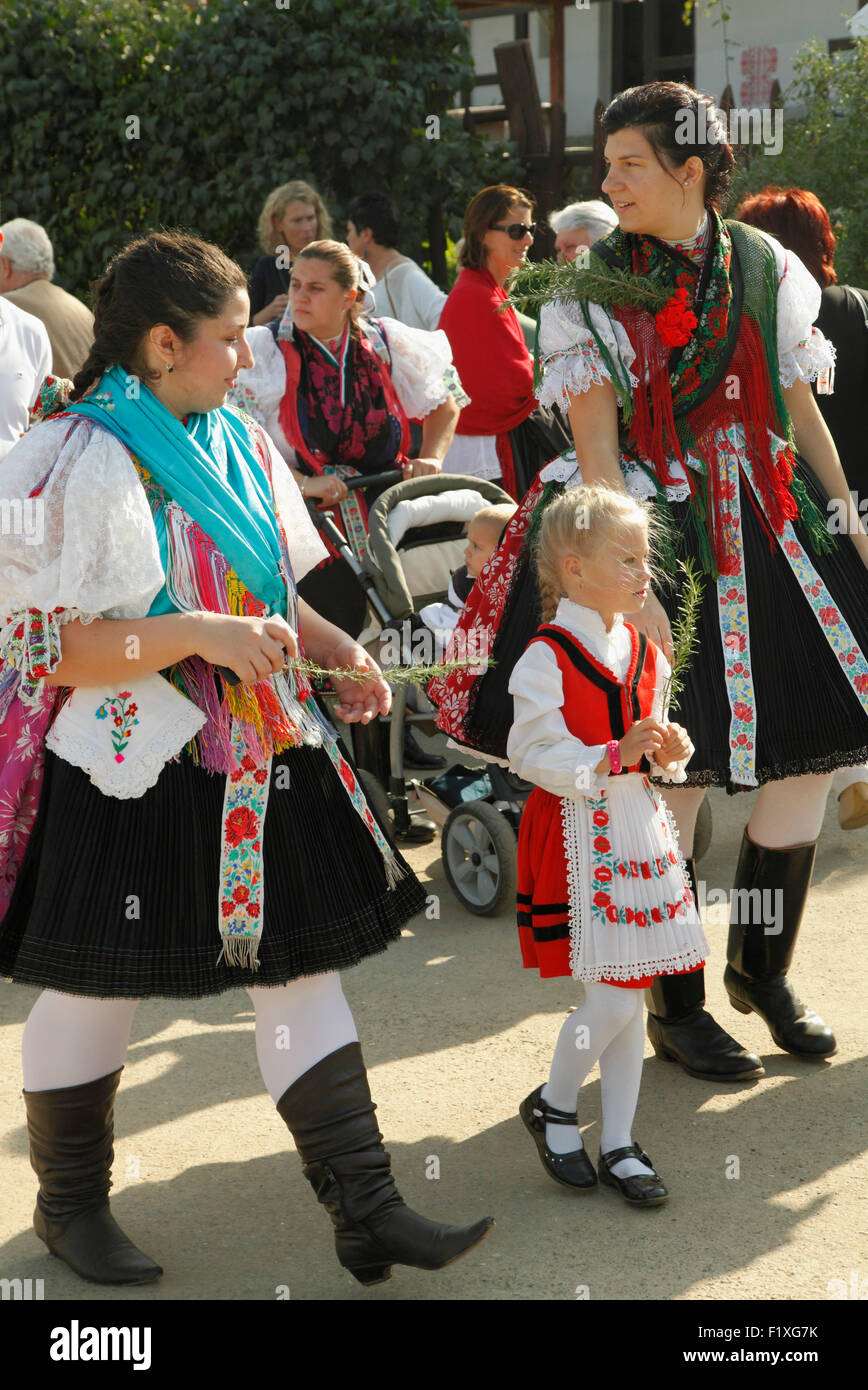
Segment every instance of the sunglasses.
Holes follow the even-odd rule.
[[[518,241],[522,239],[526,234],[535,235],[537,228],[537,224],[533,222],[528,225],[521,223],[516,223],[508,225],[502,224],[495,224],[491,229],[505,231],[512,240]]]

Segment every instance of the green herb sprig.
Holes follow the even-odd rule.
[[[557,300],[577,303],[592,302],[607,308],[619,306],[657,311],[671,298],[671,290],[650,279],[617,268],[605,266],[596,256],[591,256],[588,268],[578,269],[571,263],[560,264],[551,260],[527,265],[517,271],[510,281],[510,293],[502,308],[510,305],[521,312],[535,314],[542,305]]]
[[[681,604],[678,617],[672,629],[672,637],[674,650],[670,674],[664,687],[662,707],[665,712],[668,702],[671,708],[678,708],[678,699],[683,691],[685,675],[699,643],[696,629],[703,593],[703,584],[691,560],[677,563],[684,576]]]
[[[381,671],[382,677],[391,685],[413,684],[424,685],[433,679],[443,678],[456,671],[471,668],[486,668],[494,664],[490,658],[480,657],[439,663],[384,667]],[[289,659],[286,664],[287,669],[299,672],[309,679],[323,679],[327,678],[353,681],[363,685],[374,673],[354,667],[324,668],[308,659]]]

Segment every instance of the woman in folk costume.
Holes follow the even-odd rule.
[[[598,1177],[632,1205],[657,1206],[669,1199],[667,1190],[631,1133],[643,1068],[642,990],[657,976],[679,976],[701,968],[707,949],[671,817],[645,772],[653,767],[668,780],[683,782],[692,747],[684,728],[668,720],[672,670],[665,656],[625,618],[640,613],[650,593],[649,518],[646,506],[620,492],[600,486],[571,489],[551,504],[541,522],[537,551],[543,622],[513,670],[510,685],[516,713],[507,744],[512,767],[535,785],[521,818],[518,851],[518,921],[523,963],[545,977],[568,976],[585,981],[585,998],[561,1028],[548,1081],[526,1098],[519,1110],[549,1174],[561,1184],[587,1192],[598,1182],[577,1128],[576,1096],[593,1065],[599,1060],[603,1110]]]
[[[33,429],[6,460],[4,482],[11,493],[39,505],[44,522],[40,544],[5,536],[0,547],[2,771],[0,974],[44,988],[23,1030],[23,1068],[32,1164],[40,1180],[34,1225],[43,1242],[82,1276],[100,1283],[146,1283],[162,1271],[121,1233],[109,1211],[113,1105],[137,1000],[146,996],[201,997],[244,985],[255,1005],[257,1053],[266,1086],[294,1137],[308,1179],[335,1224],[338,1259],[363,1283],[381,1282],[394,1262],[438,1269],[480,1241],[491,1223],[453,1229],[428,1222],[405,1207],[394,1187],[376,1123],[355,1027],[337,972],[386,947],[424,903],[424,891],[381,832],[304,678],[286,660],[304,653],[329,668],[357,666],[365,678],[337,681],[342,718],[365,721],[388,708],[389,693],[376,666],[356,644],[297,598],[294,581],[324,553],[287,469],[259,425],[223,405],[230,383],[251,358],[245,337],[249,306],[242,272],[218,248],[176,232],[135,241],[111,262],[97,292],[94,346],[76,381],[70,408]],[[311,855],[310,825],[329,828]],[[288,1027],[292,1049],[276,1044]]]
[[[464,220],[464,244],[460,259],[462,268],[443,308],[439,322],[451,345],[455,366],[471,401],[463,409],[443,470],[497,481],[517,500],[522,497],[543,464],[548,463],[570,440],[558,410],[540,407],[534,394],[532,361],[517,314],[507,302],[509,281],[525,261],[534,238],[533,205],[525,193],[506,184],[483,188],[469,203]]]
[[[287,310],[281,322],[250,330],[247,337],[256,361],[241,372],[229,399],[262,423],[292,469],[304,497],[338,509],[338,521],[354,551],[361,557],[367,545],[367,502],[363,490],[347,490],[345,479],[401,468],[406,478],[439,472],[465,397],[454,375],[450,346],[444,334],[415,329],[392,319],[356,318],[366,296],[360,261],[342,243],[319,240],[308,245],[293,262]],[[328,564],[301,588],[306,598],[326,611],[334,585],[334,567]],[[422,457],[409,459],[409,419],[422,419]]]
[[[621,226],[594,246],[585,272],[564,267],[550,275],[541,316],[542,400],[561,400],[568,409],[577,451],[544,469],[479,580],[458,627],[486,633],[496,665],[483,679],[464,673],[428,688],[440,708],[438,723],[457,740],[502,757],[509,725],[508,675],[538,620],[530,545],[545,504],[567,484],[603,482],[657,500],[670,532],[671,561],[693,559],[706,575],[696,630],[699,643],[678,708],[696,748],[684,786],[667,791],[682,845],[690,846],[705,787],[760,788],[737,864],[725,983],[733,1008],[762,1016],[779,1046],[801,1057],[827,1057],[837,1049],[830,1029],[797,998],[787,978],[806,898],[832,770],[864,762],[868,739],[868,613],[865,603],[868,536],[860,525],[835,450],[807,384],[833,360],[830,346],[811,328],[819,307],[819,288],[796,256],[754,229],[722,220],[718,213],[734,161],[711,100],[680,84],[665,82],[628,90],[612,102],[603,117],[609,170],[604,186]],[[741,1048],[705,1011],[702,974],[658,979],[650,993],[648,1032],[657,1053],[708,1079],[735,1080],[761,1073],[760,1059]],[[680,596],[677,582],[651,596],[639,624],[668,656]],[[851,534],[830,537],[825,523],[828,506],[849,511]],[[744,906],[779,903],[776,922],[745,920]]]

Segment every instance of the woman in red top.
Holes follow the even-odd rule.
[[[533,366],[515,310],[502,308],[507,298],[507,279],[523,264],[534,237],[533,204],[528,195],[506,184],[483,188],[471,201],[465,215],[461,272],[443,308],[439,325],[451,343],[454,365],[471,402],[462,412],[454,439],[443,466],[443,470],[496,480],[517,500],[523,496],[541,467],[572,443],[556,408],[539,408],[533,393]]]

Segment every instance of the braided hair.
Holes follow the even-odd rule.
[[[70,399],[77,402],[110,367],[119,365],[146,382],[159,379],[159,372],[147,371],[142,356],[142,343],[152,327],[164,323],[186,344],[195,339],[201,319],[219,317],[232,293],[246,288],[246,278],[241,268],[218,247],[181,231],[165,231],[132,241],[112,258],[95,287],[94,318],[94,339],[86,360],[75,376]]]

